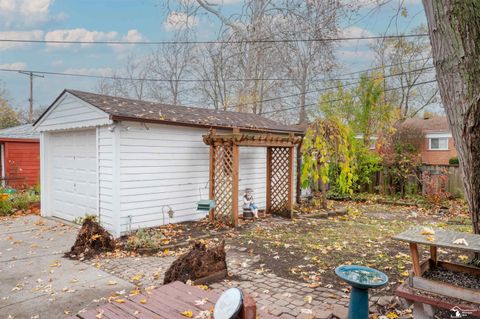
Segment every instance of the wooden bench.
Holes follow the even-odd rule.
[[[412,269],[408,281],[397,289],[397,295],[401,297],[416,303],[423,303],[444,308],[456,305],[445,303],[444,304],[435,302],[435,294],[438,300],[444,300],[448,297],[458,304],[457,305],[465,302],[480,306],[480,291],[458,286],[445,282],[423,278],[423,274],[429,270],[437,267],[449,270],[453,272],[461,272],[470,274],[473,276],[480,276],[480,269],[472,266],[438,260],[437,248],[439,247],[470,252],[480,252],[480,235],[460,232],[450,231],[442,229],[434,229],[434,234],[422,233],[425,227],[415,227],[393,237],[393,239],[409,243],[411,259],[412,259]],[[420,254],[418,249],[418,245],[424,245],[429,247],[430,254],[430,258],[424,261],[420,260]],[[469,245],[455,244],[454,242],[460,239],[464,239]],[[427,292],[431,297],[426,297],[418,292]],[[420,311],[420,307],[417,306],[414,308]],[[421,318],[420,314],[416,315]]]
[[[198,315],[201,311],[212,310],[220,295],[219,292],[207,290],[206,291],[194,286],[190,286],[178,281],[152,290],[145,294],[134,295],[127,297],[117,297],[124,302],[119,303],[114,301],[86,311],[69,318],[74,319],[98,319],[97,315],[102,314],[100,317],[104,319],[136,319],[140,318],[145,319],[183,319],[188,318],[181,313],[187,311],[192,311],[194,317]],[[238,317],[240,319],[257,319],[257,314],[256,303],[250,295],[245,295],[242,311]],[[276,318],[273,315],[258,313],[259,318]]]

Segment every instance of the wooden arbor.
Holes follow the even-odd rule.
[[[209,198],[215,200],[216,207],[210,214],[210,219],[231,217],[232,224],[236,227],[238,223],[239,173],[239,147],[267,147],[266,208],[268,213],[291,217],[293,205],[294,169],[294,147],[301,142],[301,137],[295,136],[292,132],[288,135],[278,135],[269,133],[257,134],[248,134],[242,133],[235,128],[232,134],[217,134],[215,130],[210,130],[208,134],[203,136],[204,143],[210,146]]]

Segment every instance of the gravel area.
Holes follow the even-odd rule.
[[[466,288],[475,289],[480,289],[480,276],[477,276],[470,274],[450,271],[446,269],[442,268],[437,268],[433,269],[430,269],[422,276],[428,279],[436,280],[452,284],[458,286]]]

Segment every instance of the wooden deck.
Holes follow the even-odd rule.
[[[180,282],[175,282],[150,291],[149,294],[140,294],[124,298],[118,297],[124,301],[124,303],[112,302],[76,315],[70,318],[94,319],[101,318],[107,319],[146,318],[166,319],[173,318],[183,319],[188,318],[180,313],[186,311],[192,311],[194,317],[202,311],[212,309],[219,296],[215,293],[210,291],[205,291],[193,286],[189,286]],[[200,305],[204,300],[204,304]]]
[[[117,298],[125,301],[121,303],[113,301],[68,318],[73,319],[96,319],[100,318],[105,319],[136,319],[140,318],[145,319],[153,318],[158,319],[184,319],[188,317],[180,314],[185,311],[191,311],[194,318],[202,311],[208,310],[212,311],[219,296],[219,294],[213,291],[206,291],[194,286],[190,286],[180,282],[174,282],[152,290],[146,294],[141,294],[123,298]],[[259,314],[259,318],[274,318],[273,316]]]

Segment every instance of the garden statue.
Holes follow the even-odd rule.
[[[250,188],[246,188],[243,197],[243,204],[244,216],[246,211],[250,210],[253,215],[254,218],[258,218],[258,207],[254,202],[253,191],[254,190]]]

